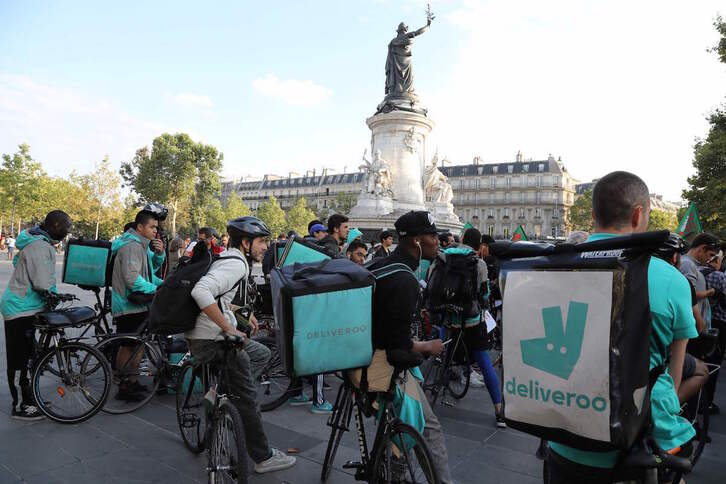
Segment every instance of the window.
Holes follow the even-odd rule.
[[[525,194],[524,192],[520,192],[519,196],[520,200],[520,203],[524,203],[525,201]]]
[[[524,219],[525,217],[524,213],[524,209],[520,208],[519,211],[519,217],[520,219]]]
[[[510,202],[511,197],[511,193],[507,191],[505,194],[505,200],[506,202]]]
[[[541,208],[537,207],[536,209],[535,207],[535,218],[541,218]]]
[[[513,165],[508,165],[507,168],[508,173],[513,173]]]
[[[490,192],[489,195],[489,203],[492,204],[495,202],[495,194],[494,192]]]
[[[506,183],[506,188],[509,189],[511,188],[511,177],[507,177],[505,181]]]
[[[496,181],[495,177],[491,177],[490,180],[490,188],[494,189],[496,186]]]
[[[488,228],[488,233],[490,237],[493,237],[494,235],[494,225],[489,225]]]
[[[484,168],[480,166],[479,168],[478,166],[478,174],[481,175],[483,174]]]
[[[493,219],[494,217],[494,209],[490,209],[492,208],[488,209],[488,218]]]
[[[498,172],[498,166],[493,166],[492,169],[494,174],[497,174]]]
[[[510,210],[509,208],[505,208],[503,217],[505,218],[509,218],[510,216]]]
[[[504,238],[509,238],[509,227],[507,226],[503,226],[503,234]]]
[[[540,172],[544,172],[544,164],[542,163],[541,162],[538,166],[538,171]]]
[[[524,164],[522,167],[523,170],[526,174],[529,170],[529,164]]]

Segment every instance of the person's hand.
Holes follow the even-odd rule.
[[[230,336],[238,337],[239,338],[243,341],[247,338],[247,335],[243,332],[235,328],[234,327],[231,331],[227,331],[226,334]]]
[[[706,291],[708,297],[710,297],[714,296],[716,292],[715,288],[711,288]]]
[[[254,314],[250,314],[249,322],[251,327],[251,336],[255,336],[258,334],[259,326],[258,322]]]
[[[440,355],[443,351],[444,348],[443,343],[441,339],[436,339],[428,341],[428,347],[429,345],[428,351],[433,355]]]
[[[152,239],[150,243],[151,246],[153,251],[160,254],[164,251],[164,247],[162,241],[158,239]]]

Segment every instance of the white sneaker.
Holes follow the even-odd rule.
[[[478,372],[474,371],[472,371],[470,377],[470,387],[475,388],[482,388],[486,386],[482,376],[480,376]]]
[[[13,408],[11,415],[12,420],[13,419],[25,421],[34,421],[41,420],[45,417],[43,413],[36,407],[32,405],[20,405],[19,409]]]
[[[255,464],[255,472],[259,474],[270,472],[278,471],[290,468],[296,464],[296,457],[289,456],[279,450],[272,448],[272,456],[263,462]]]

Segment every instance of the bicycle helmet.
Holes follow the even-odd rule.
[[[266,224],[259,219],[253,216],[244,216],[232,220],[227,223],[227,231],[230,235],[237,234],[250,238],[265,237],[271,236],[271,233]]]
[[[145,204],[141,211],[149,212],[158,220],[166,220],[168,213],[168,209],[162,204],[154,202]]]
[[[682,238],[678,234],[670,233],[668,239],[659,247],[653,252],[653,255],[667,261],[671,259],[674,253],[682,254],[686,252],[686,246]]]

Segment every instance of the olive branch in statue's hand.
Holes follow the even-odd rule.
[[[431,23],[435,18],[435,17],[432,11],[431,12],[430,4],[427,4],[426,12],[427,20],[427,25],[430,25]]]

